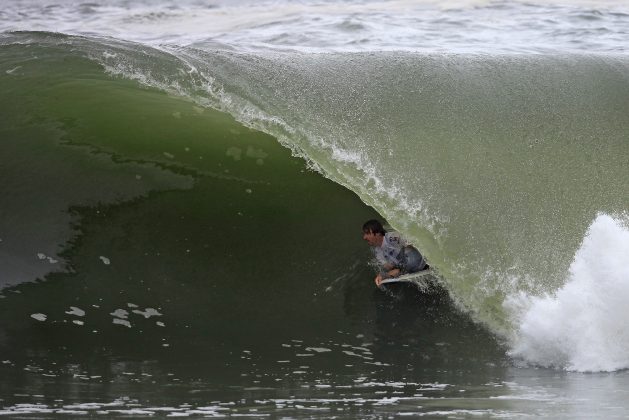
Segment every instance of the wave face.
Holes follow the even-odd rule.
[[[167,58],[170,70],[165,75],[117,53],[100,58],[108,70],[225,109],[244,123],[270,133],[314,163],[327,176],[354,191],[414,238],[446,274],[465,273],[461,278],[480,278],[484,289],[509,291],[523,283],[543,291],[552,291],[565,280],[565,274],[588,226],[599,212],[619,214],[626,210],[627,162],[627,59],[590,56],[540,57],[515,57],[439,56],[391,53],[311,56],[298,54],[261,55],[178,49]],[[175,75],[177,71],[192,74],[192,78]],[[159,52],[156,64],[165,63]]]
[[[629,62],[626,58],[580,55],[550,56],[512,56],[438,55],[407,53],[341,53],[318,55],[295,53],[248,53],[180,47],[156,50],[142,45],[105,40],[28,33],[5,36],[4,45],[26,45],[44,48],[64,48],[68,45],[100,63],[110,72],[227,112],[246,125],[271,134],[329,178],[355,192],[394,226],[412,239],[444,277],[450,291],[459,305],[506,340],[519,340],[518,317],[502,302],[523,293],[538,296],[555,293],[567,282],[582,240],[597,214],[613,215],[621,227],[629,195],[629,143],[625,134],[629,131]],[[607,271],[592,274],[594,283],[602,283]],[[586,365],[570,365],[576,369],[591,369]],[[618,262],[618,270],[623,270],[627,263]]]
[[[622,336],[609,345],[617,325],[628,322],[627,315],[609,294],[592,287],[603,283],[618,296],[624,296],[627,264],[624,249],[629,203],[629,67],[625,40],[627,12],[622,4],[612,1],[588,5],[560,1],[543,5],[513,2],[453,2],[445,6],[432,2],[284,2],[281,7],[240,2],[161,1],[156,3],[113,1],[106,6],[29,0],[8,5],[0,15],[5,136],[17,141],[2,144],[11,161],[1,169],[5,182],[0,254],[6,266],[1,285],[8,286],[76,268],[67,247],[80,240],[79,227],[86,207],[142,201],[157,192],[194,189],[200,176],[214,179],[223,196],[264,220],[269,215],[260,209],[274,208],[288,220],[306,208],[287,212],[274,204],[306,188],[298,183],[276,188],[282,177],[295,179],[290,158],[271,159],[270,146],[247,128],[269,134],[320,173],[350,190],[410,238],[439,270],[455,303],[509,345],[511,355],[535,364],[578,370],[614,370],[629,367],[622,355],[629,340]],[[581,313],[588,328],[602,332],[586,343],[578,341],[572,313],[591,300],[600,303]],[[196,116],[212,115],[209,125],[187,120],[182,140],[173,128],[189,110],[172,97],[191,102]],[[345,230],[345,215],[359,224],[373,212],[356,207],[344,215],[334,205],[334,230]],[[258,186],[271,185],[264,202],[248,206],[227,187],[235,184],[250,197]],[[104,96],[111,108],[74,118],[77,104],[97,106]],[[142,127],[142,106],[165,118],[152,124],[160,133]],[[170,94],[157,100],[129,80]],[[292,227],[294,238],[312,236],[311,230]],[[229,114],[239,122],[230,122],[208,111],[212,108]],[[604,311],[613,311],[615,322],[604,322]],[[203,132],[219,133],[199,144]],[[323,209],[310,203],[310,218]],[[110,255],[93,255],[99,261],[110,261]],[[325,202],[331,192],[320,192],[319,201]],[[134,106],[117,105],[118,96]],[[196,146],[206,151],[191,157]],[[112,75],[118,87],[108,88]],[[34,202],[46,203],[44,212]],[[35,30],[65,32],[13,32]],[[141,106],[135,96],[147,99]]]
[[[526,57],[442,56],[400,53],[330,54],[319,56],[296,54],[270,54],[260,55],[180,49],[173,51],[170,59],[195,77],[170,76],[143,78],[156,71],[116,57],[101,60],[111,72],[141,79],[150,85],[175,90],[202,103],[209,98],[242,122],[277,137],[284,144],[311,161],[327,177],[357,193],[363,201],[377,209],[392,225],[411,237],[429,259],[442,272],[454,297],[466,310],[503,337],[512,338],[514,329],[510,313],[502,308],[503,297],[519,293],[552,293],[564,284],[570,266],[589,225],[600,212],[620,216],[627,208],[629,177],[627,130],[629,126],[627,59],[594,56]]]

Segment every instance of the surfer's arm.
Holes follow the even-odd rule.
[[[384,264],[383,265],[383,269],[381,274],[383,274],[383,279],[386,278],[396,277],[400,275],[402,267],[395,263],[386,263]]]

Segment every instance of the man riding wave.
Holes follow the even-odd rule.
[[[376,285],[380,286],[383,280],[389,278],[397,277],[404,274],[417,272],[425,270],[429,268],[420,252],[406,241],[398,232],[392,231],[387,232],[379,221],[374,219],[364,223],[363,228],[363,239],[371,246],[374,256],[380,267],[380,271],[375,280]]]

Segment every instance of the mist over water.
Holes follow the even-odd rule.
[[[398,415],[510,416],[529,413],[560,418],[594,414],[587,407],[602,407],[609,417],[622,416],[629,364],[626,302],[629,297],[629,60],[625,54],[629,10],[622,3],[418,2],[399,1],[303,2],[113,1],[103,5],[66,1],[26,0],[4,4],[0,16],[0,149],[3,155],[0,218],[0,311],[9,322],[0,331],[5,400],[3,415],[17,412],[61,414],[70,409],[90,416],[100,410],[111,415],[162,413],[189,415],[251,414],[301,416],[316,410],[365,418]],[[417,246],[437,272],[445,292],[429,297],[403,287],[373,291],[368,253],[358,234],[362,221],[381,216]],[[563,372],[615,372],[612,380]],[[94,394],[73,391],[77,381],[94,387]]]

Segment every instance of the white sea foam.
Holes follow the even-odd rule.
[[[34,313],[36,314],[31,314],[31,316],[32,318],[37,320],[41,322],[45,321],[47,319],[47,315],[40,313]]]
[[[629,294],[629,229],[625,217],[616,217],[600,214],[591,225],[572,263],[567,281],[563,287],[551,296],[533,297],[522,294],[506,300],[505,306],[514,313],[518,328],[512,344],[511,355],[533,364],[549,367],[556,367],[577,371],[612,371],[629,368]]]
[[[129,321],[123,319],[117,318],[113,318],[112,322],[114,324],[126,326],[126,327],[131,328],[131,325]]]
[[[51,264],[55,264],[59,261],[58,260],[54,258],[42,253],[38,253],[37,255],[38,259],[42,260],[46,260]]]
[[[78,34],[96,34],[154,44],[175,44],[184,45],[196,43],[209,46],[227,44],[248,49],[273,49],[311,51],[403,50],[470,51],[481,49],[494,51],[541,50],[554,47],[589,49],[626,50],[624,30],[626,24],[618,13],[627,10],[626,2],[618,0],[586,0],[520,1],[502,2],[498,8],[490,0],[391,0],[315,1],[266,0],[212,1],[212,8],[199,1],[165,0],[150,2],[142,0],[109,0],[106,6],[93,5],[88,12],[73,1],[47,0],[23,0],[16,2],[5,2],[0,20],[0,30],[39,30]],[[592,30],[590,20],[573,18],[580,8],[586,16],[591,13],[605,31]],[[543,13],[553,14],[553,19],[538,19]],[[106,52],[107,57],[115,57],[115,53]]]
[[[123,309],[117,309],[113,312],[109,314],[111,315],[118,318],[125,319],[128,317],[129,313],[129,312]]]
[[[69,311],[67,311],[64,313],[71,315],[79,316],[81,317],[85,315],[85,311],[77,307],[71,306]]]
[[[308,347],[304,350],[309,351],[313,351],[319,353],[328,352],[332,351],[332,350],[328,348],[318,347]]]
[[[139,310],[134,310],[132,311],[133,313],[141,315],[148,319],[149,318],[155,316],[163,316],[160,312],[153,308],[147,308],[143,311]]]

